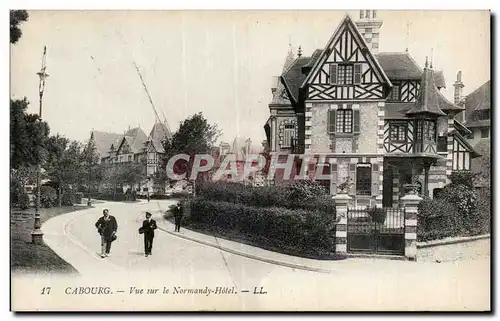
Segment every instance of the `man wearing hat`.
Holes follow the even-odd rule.
[[[146,212],[146,220],[144,220],[142,226],[139,230],[139,234],[144,234],[144,240],[145,254],[146,258],[147,256],[152,254],[152,247],[154,235],[154,230],[157,228],[156,221],[150,217],[152,217],[152,214],[150,212]]]
[[[116,233],[118,225],[116,220],[114,216],[109,215],[108,209],[103,209],[103,216],[99,218],[95,225],[98,231],[101,236],[101,257],[103,258],[109,256],[111,247],[111,243],[116,239]]]

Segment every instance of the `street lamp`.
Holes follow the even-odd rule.
[[[37,195],[35,207],[34,224],[34,228],[31,234],[33,244],[43,244],[43,233],[40,228],[41,228],[40,213],[39,214],[40,200],[41,170],[41,153],[38,153],[37,162],[36,180],[37,182]],[[45,80],[49,75],[45,72],[46,68],[46,46],[44,46],[44,50],[42,58],[42,64],[40,72],[37,73],[40,79],[39,84],[39,119],[40,125],[42,122],[42,100],[45,87]]]

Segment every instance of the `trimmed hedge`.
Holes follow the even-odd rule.
[[[47,186],[41,186],[40,189],[40,206],[43,208],[49,208],[54,206],[57,205],[57,192],[53,187]],[[35,193],[35,203],[37,200],[37,196]]]
[[[418,241],[424,241],[433,240],[456,236],[465,235],[466,231],[463,226],[463,222],[461,218],[457,213],[455,205],[444,199],[432,199],[426,198],[421,201],[418,207],[418,216],[417,235]]]
[[[63,196],[62,197],[61,202],[63,206],[71,206],[77,203],[76,202],[75,194],[71,193],[65,193],[61,195]]]
[[[476,213],[475,220],[471,233],[473,235],[486,234],[491,232],[491,215],[492,211],[491,200],[491,190],[488,188],[482,188],[476,191],[477,205],[475,213]]]
[[[478,191],[471,190],[470,185],[460,184],[451,184],[444,189],[435,199],[425,199],[419,204],[418,211],[418,220],[417,235],[418,241],[425,241],[458,236],[472,236],[482,234],[490,233],[491,219],[491,206],[490,189],[485,189]]]
[[[277,207],[259,207],[202,198],[190,199],[191,211],[190,223],[195,223],[212,230],[236,232],[262,244],[269,245],[279,248],[293,248],[303,253],[314,254],[322,254],[334,252],[335,245],[335,215],[319,211],[307,211],[303,209],[289,209]]]
[[[125,194],[121,193],[111,194],[105,193],[101,193],[96,195],[96,198],[101,200],[112,201],[123,201],[127,200],[127,196]]]
[[[335,204],[331,197],[326,192],[325,188],[316,182],[303,180],[292,183],[294,184],[285,185],[265,186],[261,187],[247,186],[238,183],[224,182],[209,182],[197,185],[197,196],[203,197],[207,199],[259,207],[282,207],[288,209],[300,209],[316,211],[316,210],[331,213],[335,213]]]

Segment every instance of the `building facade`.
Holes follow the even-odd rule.
[[[447,100],[439,91],[445,85],[443,74],[426,61],[424,68],[420,67],[408,52],[394,53],[378,53],[382,23],[375,10],[362,10],[356,23],[347,14],[324,48],[315,50],[310,57],[303,56],[299,50],[298,58],[287,56],[284,68],[277,85],[272,88],[273,98],[269,105],[270,117],[264,126],[271,153],[284,154],[306,154],[311,160],[310,171],[321,164],[324,173],[330,177],[329,184],[330,192],[333,196],[341,189],[349,194],[357,205],[399,206],[399,199],[404,193],[404,185],[411,183],[421,185],[421,194],[432,196],[433,190],[444,187],[452,170],[470,170],[471,159],[478,155],[464,137],[469,131],[454,118],[463,108]]]
[[[148,136],[145,133],[140,127],[129,129],[122,134],[92,131],[89,142],[93,143],[99,156],[100,163],[113,165],[132,162],[144,164],[144,171],[147,178],[137,186],[135,188],[141,193],[154,193],[158,187],[154,185],[153,178],[161,165],[161,161],[165,152],[163,145],[164,140],[171,138],[171,133],[166,123],[156,122]]]
[[[456,119],[468,130],[467,140],[481,156],[473,160],[471,170],[476,173],[480,174],[481,179],[478,179],[477,184],[483,187],[489,187],[490,183],[489,179],[490,169],[491,141],[491,107],[490,80],[464,97],[463,94],[464,83],[462,81],[462,74],[460,70],[457,75],[457,79],[454,85],[454,102],[464,108],[463,112],[457,115]]]

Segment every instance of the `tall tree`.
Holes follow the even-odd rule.
[[[29,103],[26,98],[19,100],[10,100],[10,156],[11,168],[15,169],[21,166],[28,165],[34,165],[41,161],[46,153],[45,146],[50,130],[47,123],[39,120],[39,116],[35,114],[30,114],[26,113]]]
[[[22,36],[22,32],[20,28],[19,29],[20,24],[28,20],[29,16],[26,10],[11,10],[10,13],[10,43],[15,44],[16,44],[21,37]]]
[[[86,181],[88,190],[87,189],[88,196],[90,199],[91,188],[96,182],[96,173],[98,173],[99,161],[99,155],[94,141],[90,140],[87,144],[83,150],[82,159],[85,165],[82,167],[84,168],[83,173],[84,176],[82,181]]]
[[[199,154],[211,154],[212,149],[214,146],[217,139],[221,134],[221,132],[218,128],[217,124],[210,124],[201,112],[200,112],[182,121],[178,130],[173,134],[172,139],[164,142],[165,156],[164,165],[166,165],[169,159],[173,156],[179,154],[186,154],[190,155],[190,159],[189,163],[178,161],[174,168],[174,172],[181,173],[186,173],[190,178],[192,165],[194,159],[194,155]],[[160,176],[166,176],[161,174],[160,174]]]
[[[119,180],[121,184],[127,185],[130,187],[130,191],[132,193],[137,183],[140,186],[143,181],[147,178],[146,171],[146,163],[142,160],[138,162],[131,162],[127,163],[119,164]]]
[[[47,141],[47,160],[44,167],[50,180],[57,183],[59,188],[59,206],[61,206],[62,194],[66,192],[70,186],[76,185],[79,181],[84,172],[84,163],[82,155],[82,145],[77,141],[71,141],[66,138],[59,135],[51,136]]]

